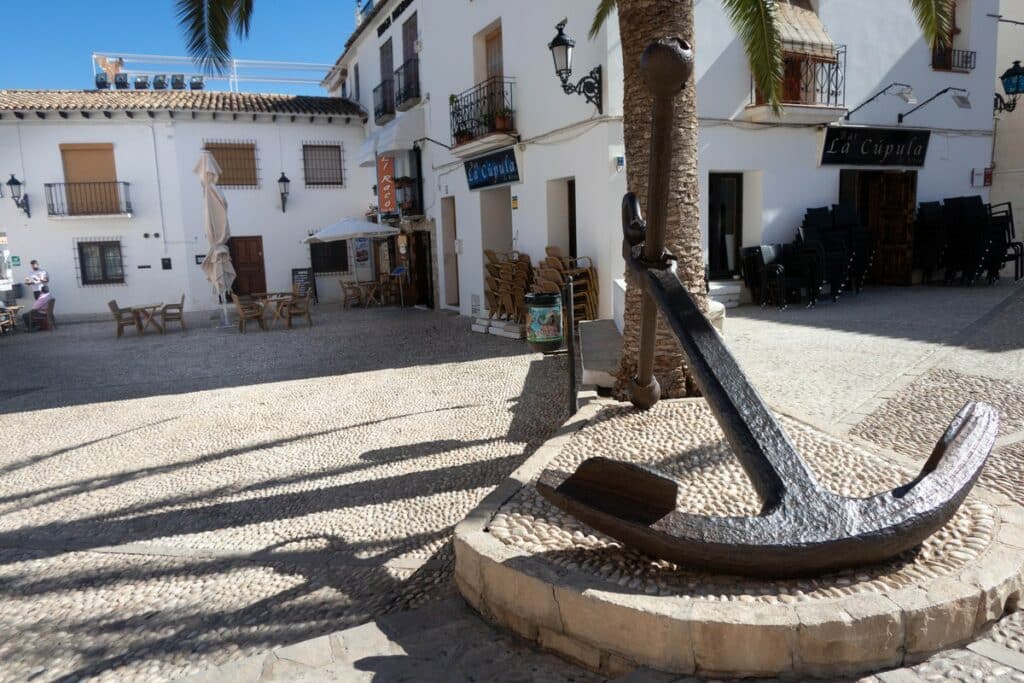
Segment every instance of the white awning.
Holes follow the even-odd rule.
[[[361,218],[347,218],[323,228],[315,234],[303,240],[304,243],[320,243],[341,241],[363,237],[375,239],[382,239],[400,234],[399,230],[391,226],[374,223]]]
[[[776,9],[775,18],[782,39],[783,51],[805,55],[827,61],[836,61],[836,45],[827,32],[820,19],[813,9],[809,0],[782,0],[775,5]]]
[[[377,145],[378,136],[380,131],[378,130],[371,134],[361,145],[358,154],[358,165],[361,167],[376,167]]]
[[[401,114],[393,121],[386,126],[378,130],[377,151],[378,155],[402,151],[412,150],[414,141],[424,138],[426,134],[424,109],[420,107]]]

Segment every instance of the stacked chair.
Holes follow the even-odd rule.
[[[988,207],[989,216],[990,248],[986,266],[989,284],[993,284],[999,277],[1000,270],[1006,263],[1014,263],[1014,282],[1024,279],[1024,243],[1016,240],[1014,221],[1011,204],[1007,202]]]
[[[484,250],[485,260],[485,296],[490,319],[504,320],[521,324],[526,320],[525,295],[530,286],[532,278],[531,260],[528,255],[516,252],[498,253],[491,250]]]
[[[937,202],[923,202],[919,204],[914,233],[914,266],[922,270],[924,283],[929,283],[933,280],[934,274],[945,263],[948,240],[948,233],[944,210],[941,203]]]
[[[596,319],[599,305],[598,277],[595,268],[590,257],[565,257],[558,247],[547,246],[545,257],[534,272],[534,286],[532,291],[550,293],[561,292],[571,275],[573,281],[574,300],[573,302],[575,320],[587,320]]]
[[[832,209],[832,218],[834,230],[845,238],[847,249],[850,255],[847,288],[853,290],[857,295],[861,291],[872,266],[875,252],[873,232],[870,227],[862,223],[855,207],[849,204],[833,204]]]
[[[781,310],[786,308],[791,299],[799,299],[801,289],[806,292],[809,308],[814,306],[820,293],[822,277],[818,256],[797,244],[770,244],[744,248],[741,252],[743,278],[752,295],[753,301],[763,307],[773,304]]]
[[[924,282],[931,282],[935,271],[944,269],[944,283],[948,285],[957,282],[970,286],[984,277],[990,286],[998,280],[1002,267],[1008,263],[1014,264],[1014,282],[1024,278],[1024,244],[1016,239],[1014,220],[1010,203],[986,205],[979,195],[947,198],[941,202],[923,202],[919,204],[915,235],[915,265],[924,271]]]
[[[827,207],[807,209],[802,225],[798,232],[796,244],[810,257],[818,260],[823,279],[821,284],[828,283],[833,301],[837,301],[849,279],[852,255],[848,245],[848,235],[846,230],[836,228],[833,219],[833,212]]]

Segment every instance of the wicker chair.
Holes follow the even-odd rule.
[[[305,318],[310,328],[312,325],[312,321],[310,307],[310,297],[308,293],[306,296],[295,298],[283,305],[282,314],[285,319],[287,329],[292,329],[292,318]]]
[[[123,336],[123,330],[128,327],[135,327],[138,331],[138,323],[130,308],[120,308],[117,304],[116,300],[109,300],[108,306],[112,313],[117,325],[116,337],[119,338]]]
[[[264,318],[264,314],[265,308],[263,304],[255,301],[242,301],[240,297],[236,295],[232,297],[238,314],[238,326],[241,333],[245,332],[247,321],[252,320],[256,321],[261,329],[266,330],[266,322]]]
[[[172,321],[178,321],[183,331],[186,329],[183,314],[185,295],[182,293],[180,303],[173,303],[164,305],[160,314],[163,325],[166,329],[167,322]]]

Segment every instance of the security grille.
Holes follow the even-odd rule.
[[[342,146],[337,144],[317,144],[311,143],[303,145],[303,160],[305,181],[306,187],[344,187]]]
[[[82,285],[115,284],[124,284],[124,272],[120,241],[81,241],[77,242],[79,265]]]

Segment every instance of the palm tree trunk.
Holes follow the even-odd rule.
[[[697,52],[693,39],[693,0],[617,0],[618,16],[624,66],[624,130],[628,185],[646,209],[650,132],[651,99],[639,70],[641,54],[649,43],[667,35],[678,35],[688,40]],[[699,218],[699,205],[696,88],[692,82],[678,98],[674,121],[674,146],[672,158],[672,179],[666,225],[666,248],[677,257],[679,278],[695,298],[703,310],[707,308]],[[696,389],[686,370],[685,359],[673,334],[659,314],[654,371],[660,385],[662,398],[695,395]],[[624,319],[623,353],[618,374],[617,391],[621,398],[629,381],[636,373],[642,294],[628,271]]]

